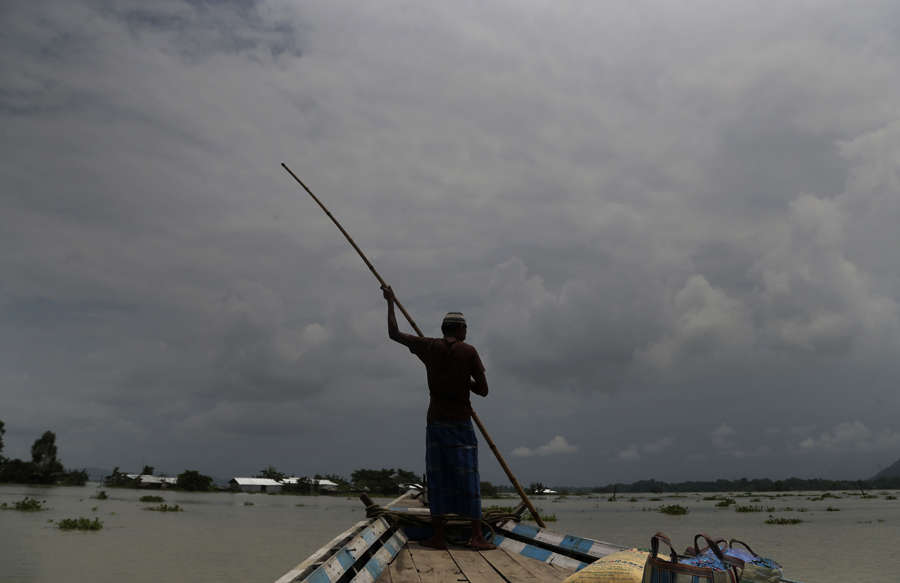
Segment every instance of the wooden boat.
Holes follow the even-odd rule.
[[[498,549],[484,551],[452,546],[447,550],[437,550],[425,547],[414,541],[416,527],[410,525],[410,519],[426,520],[430,517],[420,490],[410,490],[384,507],[377,507],[363,496],[370,518],[357,523],[337,536],[298,565],[277,579],[277,583],[557,583],[600,558],[628,547],[578,536],[564,535],[509,519],[495,524],[492,541]],[[801,583],[782,578],[781,583]]]
[[[585,538],[555,533],[509,519],[496,526],[492,541],[498,548],[494,550],[481,551],[455,546],[443,551],[427,548],[410,539],[414,527],[403,525],[405,517],[427,519],[429,513],[422,501],[421,490],[409,490],[369,519],[357,523],[337,536],[298,565],[277,579],[276,583],[453,583],[468,581],[472,583],[557,583],[598,558],[626,548],[621,546]]]

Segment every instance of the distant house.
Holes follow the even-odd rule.
[[[330,480],[326,479],[317,479],[313,478],[312,481],[315,486],[322,491],[334,491],[338,488],[338,484]]]
[[[266,478],[234,477],[228,482],[232,489],[247,492],[274,493],[280,493],[282,489],[282,483],[273,479]]]
[[[142,474],[125,474],[129,479],[134,480],[136,484],[139,488],[150,489],[158,489],[171,487],[175,487],[177,484],[177,478],[173,477],[157,476]]]
[[[558,492],[549,488],[545,488],[541,490],[536,494],[557,494]]]
[[[291,484],[296,484],[304,480],[308,480],[309,484],[321,491],[327,491],[329,492],[337,490],[338,484],[330,480],[324,479],[317,479],[315,478],[307,479],[300,477],[286,477],[281,482],[286,485]]]

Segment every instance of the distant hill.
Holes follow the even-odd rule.
[[[872,479],[887,478],[900,478],[900,460],[898,460],[874,476]]]

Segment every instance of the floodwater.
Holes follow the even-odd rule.
[[[272,582],[340,532],[365,517],[362,504],[356,498],[216,493],[208,494],[107,488],[108,500],[92,499],[99,490],[95,483],[84,487],[43,488],[11,485],[0,486],[0,501],[10,505],[28,495],[46,501],[47,510],[39,512],[0,511],[0,581],[6,583],[80,581],[95,583],[157,583],[161,581]],[[775,507],[774,516],[800,518],[805,522],[794,525],[765,525],[769,512],[740,513],[715,507],[715,501],[701,500],[709,494],[660,495],[661,500],[651,500],[651,495],[620,495],[614,503],[604,497],[538,497],[535,501],[545,514],[555,515],[558,521],[547,523],[551,529],[626,545],[647,547],[650,535],[659,530],[669,535],[682,551],[696,532],[743,539],[759,553],[782,562],[787,577],[807,583],[871,582],[893,580],[900,569],[900,502],[879,491],[873,499],[836,492],[840,498],[809,500],[820,493],[792,494],[771,498],[769,494],[736,498],[738,505]],[[81,516],[99,518],[105,526],[98,532],[63,532],[53,522]],[[139,500],[140,495],[160,494],[168,504],[181,504],[183,512],[148,512]],[[685,516],[668,516],[653,510],[662,504],[679,504],[690,509]],[[485,500],[485,504],[515,504],[515,500]]]

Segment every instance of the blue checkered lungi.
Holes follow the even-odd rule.
[[[477,442],[471,420],[460,422],[430,421],[426,430],[426,468],[429,505],[432,517],[448,514],[456,514],[476,519],[481,517],[481,502],[477,452]]]

